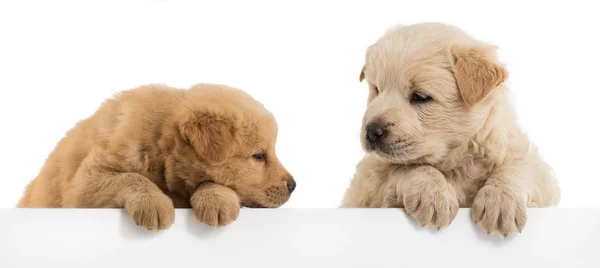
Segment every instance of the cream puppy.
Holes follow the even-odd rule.
[[[508,76],[507,70],[496,58],[495,47],[476,40],[463,31],[453,26],[436,23],[426,23],[414,25],[393,27],[367,50],[365,64],[360,75],[360,81],[367,80],[370,90],[361,132],[361,142],[366,154],[357,167],[357,171],[345,195],[342,207],[402,207],[423,226],[429,225],[438,229],[449,224],[455,217],[459,207],[471,207],[472,218],[489,234],[498,233],[504,236],[523,229],[526,223],[526,207],[544,207],[557,204],[560,198],[560,191],[551,169],[538,153],[537,149],[518,125],[515,112],[511,104],[508,91],[503,84]]]

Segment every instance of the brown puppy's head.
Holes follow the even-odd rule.
[[[202,84],[194,87],[189,91],[185,93],[186,105],[186,111],[179,123],[179,129],[182,137],[190,149],[197,155],[203,171],[208,180],[231,188],[239,195],[243,206],[252,207],[278,207],[282,205],[288,200],[296,185],[294,179],[278,160],[275,150],[277,135],[277,126],[273,115],[269,112],[258,102],[242,91],[224,86]]]
[[[507,79],[507,72],[495,59],[495,48],[474,40],[460,29],[448,25],[432,23],[407,26],[399,26],[391,29],[367,50],[366,61],[360,76],[360,81],[366,80],[370,88],[367,110],[364,115],[361,133],[361,142],[364,149],[392,162],[403,163],[425,163],[434,164],[444,158],[451,149],[469,140],[480,130],[490,112],[492,99],[497,87]]]

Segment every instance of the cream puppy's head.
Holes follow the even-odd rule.
[[[491,108],[491,101],[496,90],[507,78],[507,70],[496,60],[495,47],[477,41],[461,30],[453,26],[436,23],[426,23],[407,26],[397,26],[389,30],[374,44],[367,49],[365,64],[360,74],[360,81],[366,80],[370,89],[367,109],[364,115],[361,133],[361,142],[365,150],[391,162],[407,164],[433,164],[444,158],[450,150],[473,137],[483,125]]]

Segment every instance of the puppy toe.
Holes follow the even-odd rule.
[[[429,206],[421,207],[415,214],[414,212],[413,216],[419,223],[422,227],[426,226],[430,224],[433,218],[435,211],[434,207],[431,205],[427,205]]]
[[[471,211],[471,215],[473,220],[475,224],[478,224],[482,219],[485,213],[485,207],[482,205],[478,203],[474,203],[472,206]]]
[[[238,213],[235,212],[231,210],[221,210],[219,214],[219,224],[220,226],[224,226],[229,224],[236,220],[237,218]]]
[[[527,219],[526,208],[523,206],[519,206],[519,207],[515,216],[514,221],[518,232],[522,232],[526,224]]]
[[[481,226],[488,235],[489,235],[497,231],[498,227],[498,220],[499,212],[497,208],[495,210],[495,207],[491,207],[490,209],[486,209],[486,211],[480,223]]]
[[[455,215],[452,214],[453,212],[449,205],[445,204],[446,205],[437,205],[436,208],[436,213],[435,213],[432,221],[432,225],[438,230],[439,230],[443,227],[448,225],[454,219]]]
[[[514,217],[507,213],[500,213],[500,214],[498,218],[498,226],[497,228],[502,236],[506,237],[517,230],[517,228],[515,222]]]

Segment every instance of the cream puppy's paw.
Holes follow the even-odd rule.
[[[457,215],[459,204],[454,190],[451,185],[447,183],[443,174],[431,167],[419,167],[424,172],[419,172],[421,177],[417,177],[409,181],[405,187],[403,193],[403,201],[406,212],[418,221],[421,226],[430,225],[438,230],[443,227],[451,223]]]
[[[508,189],[491,185],[488,185],[481,188],[476,197],[472,206],[471,212],[474,222],[480,225],[487,234],[498,233],[505,237],[514,232],[521,232],[525,226],[527,218],[526,211],[526,203],[524,198],[520,198],[516,193]]]

